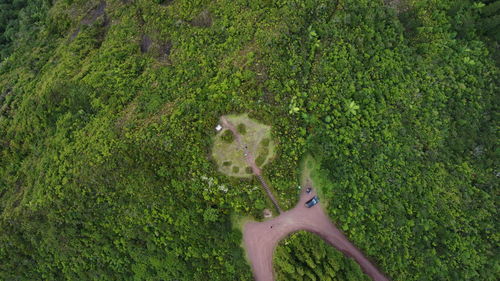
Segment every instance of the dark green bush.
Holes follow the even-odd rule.
[[[229,130],[225,130],[222,134],[221,136],[222,140],[228,143],[232,143],[234,141],[234,137],[233,133]]]
[[[241,135],[245,135],[246,133],[246,125],[242,123],[240,123],[239,125],[238,123],[237,130]]]

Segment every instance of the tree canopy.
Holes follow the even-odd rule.
[[[262,210],[273,207],[255,178],[233,178],[220,173],[210,154],[220,115],[248,113],[250,118],[271,126],[275,157],[262,171],[284,210],[296,204],[300,159],[308,152],[317,160],[314,177],[320,183],[322,204],[348,237],[393,280],[498,280],[499,266],[496,251],[499,242],[497,217],[498,171],[498,43],[498,1],[410,0],[405,1],[361,0],[248,0],[194,1],[62,0],[0,1],[0,280],[252,280],[241,242],[240,221],[247,217],[262,219]],[[356,265],[309,234],[299,233],[280,243],[275,257],[277,276],[281,280],[357,280],[362,275]],[[310,248],[319,243],[317,253]]]

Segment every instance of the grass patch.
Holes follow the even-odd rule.
[[[224,161],[223,164],[223,166],[227,166],[225,167],[231,166],[232,162],[230,161]]]
[[[327,177],[321,169],[320,166],[320,162],[315,159],[310,155],[306,155],[302,161],[301,165],[300,182],[301,186],[304,187],[309,179],[316,190],[320,199],[325,198],[324,194],[323,190],[330,190],[334,189],[333,184]],[[326,198],[327,200],[322,200],[321,202],[322,206],[326,209],[330,198]]]
[[[267,146],[261,146],[261,149],[258,156],[257,157],[255,161],[256,161],[257,166],[259,166],[259,167],[263,166],[268,158],[269,152],[269,147]]]
[[[253,172],[252,168],[248,166],[245,168],[245,172],[248,174],[252,174]]]
[[[261,142],[261,146],[264,147],[269,147],[270,141],[270,139],[268,138],[264,138]]]
[[[267,148],[263,148],[261,152],[258,156],[255,161],[256,161],[257,166],[261,167],[263,165],[267,158],[269,153],[269,149]]]
[[[258,156],[255,161],[256,161],[256,165],[260,167],[264,164],[265,160],[265,158],[261,156],[263,156],[262,154]]]

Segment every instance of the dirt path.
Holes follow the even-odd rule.
[[[363,271],[375,281],[388,281],[389,279],[382,274],[345,236],[331,221],[319,204],[307,209],[304,203],[315,195],[314,189],[310,194],[306,194],[304,190],[301,194],[300,199],[296,207],[283,213],[276,218],[263,222],[250,222],[245,225],[243,233],[244,243],[248,257],[251,262],[253,273],[256,281],[270,281],[274,280],[272,262],[273,253],[279,241],[295,231],[304,230],[317,234],[327,242],[348,256],[354,259],[360,266]],[[309,183],[306,188],[311,186]]]
[[[248,257],[251,263],[254,276],[256,281],[274,281],[272,262],[273,253],[279,241],[295,231],[304,230],[317,234],[334,247],[355,260],[360,266],[363,271],[375,281],[388,281],[388,280],[345,236],[331,221],[324,211],[319,203],[311,208],[306,208],[305,203],[316,194],[314,190],[307,195],[304,190],[296,207],[283,213],[277,201],[270,190],[262,175],[261,169],[256,165],[254,156],[247,148],[235,126],[222,115],[221,120],[222,126],[230,130],[233,134],[237,142],[244,154],[247,165],[252,168],[253,174],[258,178],[267,194],[280,214],[278,217],[264,222],[250,222],[245,224],[243,232],[244,243]],[[304,189],[308,187],[312,187],[309,180]]]
[[[248,149],[246,144],[242,140],[242,138],[240,134],[237,130],[235,126],[224,116],[222,116],[221,119],[222,126],[230,130],[234,134],[235,138],[243,152],[248,166],[252,168],[253,173],[259,180],[265,191],[275,207],[279,213],[282,213],[282,210],[267,184],[261,174],[261,169],[256,165],[254,156],[252,154]]]

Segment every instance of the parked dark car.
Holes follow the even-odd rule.
[[[305,204],[307,208],[311,208],[312,207],[318,203],[319,203],[319,198],[316,196],[315,195],[312,199],[308,200]]]

